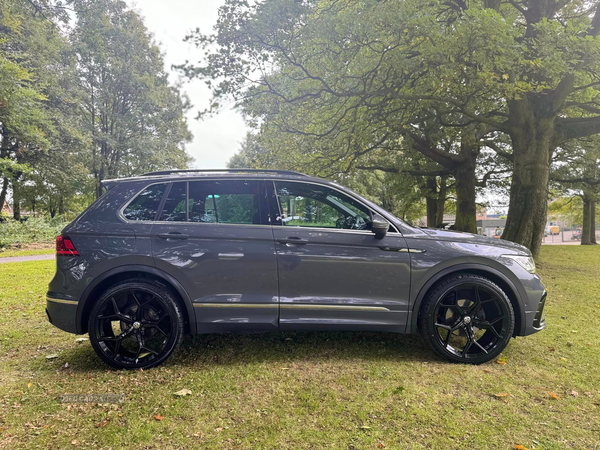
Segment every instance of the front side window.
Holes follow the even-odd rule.
[[[362,204],[336,190],[320,185],[292,182],[275,182],[276,190],[280,205],[281,215],[281,223],[286,226],[331,228],[361,230],[369,230],[371,226],[371,216],[369,210]]]
[[[123,216],[128,220],[135,221],[154,221],[166,186],[166,183],[150,185],[143,191],[127,206],[123,212]]]

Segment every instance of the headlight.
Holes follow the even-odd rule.
[[[536,270],[534,258],[530,256],[512,255],[502,255],[503,257],[508,258],[513,260],[523,267],[526,270],[530,273],[535,273]]]

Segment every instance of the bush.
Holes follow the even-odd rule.
[[[26,221],[20,222],[10,219],[0,223],[0,248],[15,246],[19,246],[23,244],[38,243],[51,243],[61,231],[67,223],[63,217],[48,218],[46,217],[29,217]]]

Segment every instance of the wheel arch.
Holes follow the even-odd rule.
[[[524,332],[525,324],[525,310],[520,299],[520,295],[516,286],[506,275],[494,268],[477,264],[461,264],[461,265],[449,267],[440,271],[431,277],[421,288],[417,296],[410,315],[408,332],[413,333],[418,332],[418,320],[422,303],[427,294],[435,287],[440,280],[449,276],[464,273],[468,273],[482,276],[497,284],[507,295],[513,307],[515,315],[515,321],[514,336],[520,335]]]
[[[195,334],[195,318],[192,303],[185,289],[174,277],[159,269],[152,267],[141,265],[124,265],[108,270],[97,277],[85,289],[80,299],[76,319],[77,334],[83,334],[87,332],[88,318],[92,308],[99,295],[112,285],[118,282],[135,278],[145,278],[158,281],[173,291],[178,297],[183,307],[185,328],[184,333]]]

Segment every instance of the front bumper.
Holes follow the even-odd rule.
[[[544,313],[544,309],[548,291],[544,290],[540,299],[536,311],[529,311],[525,313],[526,318],[525,327],[525,331],[522,336],[530,335],[540,331],[546,327],[546,323]]]
[[[74,300],[70,300],[56,297],[55,296],[47,295],[46,299],[47,301],[46,312],[49,322],[60,329],[67,332],[73,333],[77,333],[76,320],[78,302]]]

